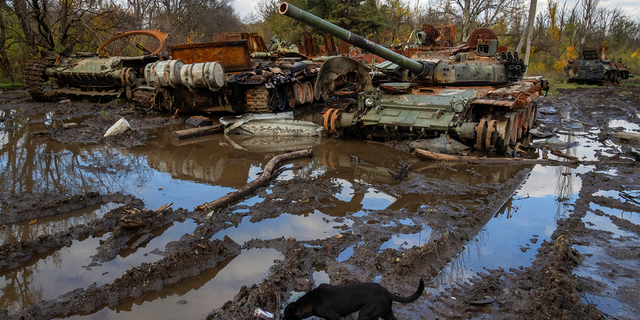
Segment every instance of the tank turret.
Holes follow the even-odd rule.
[[[368,51],[397,65],[395,70],[387,68],[383,70],[396,80],[411,80],[421,84],[431,84],[448,85],[452,84],[467,85],[498,85],[522,78],[526,69],[524,62],[515,54],[507,53],[497,54],[497,39],[494,46],[482,46],[488,49],[478,54],[492,59],[476,59],[467,53],[457,53],[452,60],[447,57],[413,60],[382,46],[302,10],[286,2],[282,2],[279,6],[279,13],[321,30],[364,50]],[[403,77],[403,69],[407,70],[412,73]],[[474,58],[473,62],[468,58]]]

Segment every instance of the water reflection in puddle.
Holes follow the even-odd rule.
[[[613,119],[608,121],[608,127],[613,128],[621,127],[625,129],[625,131],[631,132],[632,131],[640,131],[640,125],[625,120],[621,120]]]
[[[90,319],[95,320],[118,319],[204,319],[210,311],[220,307],[235,296],[242,285],[250,286],[255,283],[260,283],[267,275],[275,260],[283,260],[284,256],[274,249],[253,249],[242,251],[240,255],[222,262],[197,276],[187,278],[179,283],[167,285],[160,291],[147,292],[138,298],[125,300],[113,309],[105,308],[93,314],[85,316],[74,316],[66,319]]]
[[[96,249],[100,244],[100,240],[105,240],[108,234],[100,238],[91,238],[81,241],[74,241],[70,247],[65,247],[55,251],[37,256],[19,268],[6,271],[0,273],[0,289],[3,293],[3,298],[0,303],[0,309],[6,309],[13,313],[43,300],[54,299],[59,295],[78,288],[84,288],[93,282],[104,283],[112,279],[111,275],[106,276],[102,274],[105,270],[90,270],[80,267],[91,263],[91,256],[96,253]]]
[[[409,249],[415,246],[420,247],[426,243],[434,240],[433,230],[429,226],[424,226],[422,231],[417,233],[411,234],[402,234],[394,235],[387,241],[382,244],[378,252],[380,252],[386,249],[404,250]]]
[[[557,220],[566,216],[571,204],[576,198],[581,186],[581,179],[575,176],[576,170],[569,167],[550,167],[536,166],[512,198],[508,200],[477,236],[473,237],[463,251],[440,272],[437,277],[437,283],[445,286],[457,282],[463,282],[473,275],[486,269],[527,267],[531,265],[542,242],[549,239],[556,227]],[[552,181],[556,183],[550,185]]]
[[[312,214],[300,215],[282,214],[276,218],[262,220],[258,222],[252,223],[249,216],[243,218],[242,222],[236,227],[228,228],[215,234],[212,238],[223,239],[226,235],[236,242],[240,244],[252,239],[273,239],[283,237],[287,238],[291,237],[299,241],[328,238],[337,235],[342,231],[336,227],[338,227],[346,224],[350,226],[351,220],[339,223],[333,221],[333,218],[316,209]]]
[[[84,225],[96,219],[102,218],[104,214],[122,205],[118,203],[108,203],[101,205],[95,205],[61,214],[35,219],[35,222],[25,221],[7,225],[7,227],[0,229],[0,240],[4,243],[34,239],[42,235],[54,234],[58,232],[65,231],[72,227],[77,226]]]
[[[111,234],[107,233],[100,238],[90,238],[80,241],[73,241],[71,246],[36,256],[31,261],[20,267],[0,273],[0,288],[4,293],[0,309],[7,309],[12,313],[25,307],[41,301],[53,299],[60,295],[78,288],[86,288],[94,282],[99,286],[111,282],[115,279],[134,266],[157,261],[163,258],[162,254],[167,243],[179,238],[186,233],[191,233],[198,226],[191,218],[184,222],[166,226],[152,231],[149,240],[143,243],[137,243],[136,247],[129,247],[121,252],[119,256],[112,260],[97,266],[87,267],[92,261],[92,256],[96,254],[101,242],[105,241]],[[136,244],[135,237],[128,245]]]

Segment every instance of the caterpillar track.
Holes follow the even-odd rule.
[[[44,61],[37,61],[35,60],[28,63],[24,73],[25,82],[25,86],[32,99],[36,101],[48,101],[63,97],[65,96],[60,93],[51,92],[51,93],[44,92],[44,86],[43,88],[44,78],[44,74],[45,68],[49,65]]]

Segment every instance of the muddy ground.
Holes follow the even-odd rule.
[[[282,214],[303,214],[317,209],[340,210],[341,203],[329,200],[331,195],[341,192],[343,186],[334,180],[302,175],[283,180],[274,180],[254,193],[264,199],[254,204],[238,204],[222,208],[208,219],[205,212],[169,208],[160,210],[149,209],[134,195],[88,193],[69,195],[54,194],[18,194],[6,189],[0,193],[2,208],[0,221],[4,229],[14,223],[34,220],[98,203],[115,202],[122,204],[98,219],[51,234],[3,243],[0,247],[0,272],[17,268],[37,254],[58,250],[77,240],[109,234],[92,257],[92,266],[108,262],[125,250],[128,242],[155,229],[189,218],[200,223],[193,232],[171,242],[160,253],[163,259],[133,267],[110,283],[61,292],[57,299],[43,300],[19,310],[0,310],[0,319],[50,319],[91,313],[196,276],[246,249],[269,248],[277,250],[285,257],[275,262],[262,282],[237,288],[237,294],[220,308],[211,309],[207,319],[252,319],[255,308],[271,311],[282,310],[293,293],[308,291],[317,285],[312,275],[319,270],[327,273],[331,284],[377,281],[396,294],[408,295],[414,292],[421,277],[425,280],[427,289],[419,300],[410,304],[394,306],[396,317],[405,319],[640,319],[640,280],[638,272],[640,227],[635,221],[593,208],[592,204],[639,214],[640,171],[630,152],[634,144],[609,138],[614,133],[625,128],[611,126],[612,119],[639,125],[640,86],[626,85],[613,87],[566,89],[553,96],[539,99],[539,116],[535,126],[540,136],[561,134],[565,136],[585,137],[603,146],[594,151],[595,170],[577,174],[582,180],[582,187],[549,238],[542,241],[532,263],[518,268],[481,270],[466,281],[445,286],[436,283],[435,278],[485,226],[527,178],[533,165],[512,165],[503,182],[468,183],[482,174],[455,164],[427,163],[439,169],[430,177],[411,176],[399,181],[388,179],[370,184],[364,183],[351,186],[354,194],[364,194],[371,185],[387,193],[440,198],[438,206],[402,207],[372,210],[336,218],[338,234],[330,237],[302,241],[292,238],[255,239],[239,244],[229,238],[211,239],[217,232],[239,225],[245,217],[254,222],[276,218]],[[64,144],[95,144],[124,149],[143,144],[157,133],[157,129],[184,121],[115,101],[108,103],[34,103],[22,91],[2,93],[2,124],[25,116],[35,123],[48,123],[44,130],[29,133],[37,139],[52,139]],[[434,232],[424,244],[403,249],[381,248],[393,235],[419,232],[427,225]],[[131,123],[132,130],[117,137],[103,138],[102,133],[122,116]],[[595,216],[613,223],[623,234],[590,227],[595,224],[585,217]],[[126,164],[97,163],[89,169],[100,172],[127,172]],[[593,297],[608,298],[621,303],[616,313],[592,301]],[[413,165],[410,170],[417,171],[426,164],[407,153],[405,160]],[[615,191],[626,196],[625,201],[600,195],[600,191]],[[537,139],[524,157],[535,157],[542,140]],[[347,259],[338,259],[339,254],[350,248],[354,253]],[[350,159],[356,168],[361,162],[354,154]],[[566,142],[553,145],[560,149],[572,146]],[[399,150],[403,143],[392,142],[389,146]],[[4,125],[0,132],[20,129]],[[463,178],[447,179],[455,173]],[[69,127],[69,121],[83,120]],[[539,241],[534,234],[530,243]]]

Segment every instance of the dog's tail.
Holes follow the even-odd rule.
[[[419,286],[417,290],[413,295],[406,297],[399,296],[394,294],[391,300],[403,303],[409,303],[414,301],[418,299],[421,295],[424,289],[424,282],[422,278],[420,280]]]

